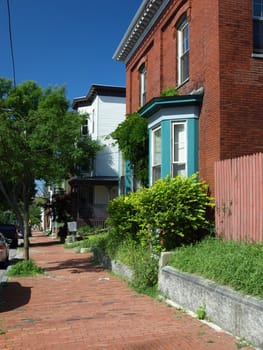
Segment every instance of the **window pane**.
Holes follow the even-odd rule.
[[[158,166],[154,166],[152,169],[152,183],[153,183],[159,179],[161,178],[161,167],[160,165]]]
[[[140,69],[139,71],[140,75],[140,105],[143,106],[146,102],[146,68],[144,64],[143,64]]]
[[[256,17],[262,17],[263,15],[263,0],[254,0],[253,3],[253,16]]]
[[[161,129],[159,129],[153,132],[153,165],[157,165],[161,164]]]
[[[189,48],[189,37],[188,28],[188,24],[186,24],[182,31],[183,37],[183,53],[185,53]]]
[[[178,28],[178,34],[177,38],[178,46],[178,83],[181,84],[186,80],[189,78],[189,25],[186,19],[185,20]]]
[[[174,127],[174,162],[185,162],[186,153],[185,152],[185,125],[183,124],[175,124]]]
[[[186,167],[185,163],[183,164],[174,163],[173,166],[173,177],[180,175],[181,176],[186,176]]]
[[[184,82],[189,76],[189,52],[186,52],[181,58],[181,82]]]
[[[186,128],[184,123],[180,123],[182,124],[174,124],[173,127],[173,155],[172,174],[173,176],[182,175],[186,175]]]
[[[258,20],[254,20],[253,36],[254,46],[254,52],[256,53],[263,54],[263,21]]]

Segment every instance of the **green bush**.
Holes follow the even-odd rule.
[[[148,289],[156,286],[158,281],[158,258],[154,255],[148,250],[146,250],[142,247],[138,247],[135,256],[132,267],[134,274],[131,284],[136,290],[140,292],[144,292]]]
[[[151,252],[132,240],[125,241],[127,242],[122,242],[115,253],[115,259],[126,265],[130,267],[133,272],[133,278],[130,283],[133,288],[142,293],[146,293],[156,287],[158,279],[158,257],[151,254]]]
[[[131,194],[127,196],[122,196],[114,198],[109,204],[107,209],[109,216],[107,220],[107,225],[110,227],[109,232],[109,251],[114,252],[121,243],[126,240],[131,239],[136,241],[136,235],[139,229],[138,220],[135,206],[131,199],[134,194]]]
[[[207,185],[197,179],[196,174],[188,178],[178,176],[174,178],[167,177],[167,178],[158,180],[151,188],[144,188],[125,197],[119,197],[110,202],[108,209],[109,215],[108,223],[111,228],[110,233],[110,239],[115,250],[121,242],[125,241],[129,238],[138,242],[143,246],[158,254],[162,250],[169,250],[184,243],[189,243],[198,240],[208,233],[210,228],[210,224],[207,215],[208,209],[213,206],[212,200],[207,193]]]
[[[141,204],[139,208],[141,218],[145,218],[143,228],[147,227],[148,233],[144,229],[144,234],[150,234],[153,239],[153,244],[157,245],[156,238],[158,238],[161,245],[165,250],[169,250],[183,243],[189,243],[199,239],[208,233],[210,225],[207,216],[208,209],[213,205],[212,200],[207,193],[208,188],[206,184],[198,180],[196,174],[188,178],[179,176],[174,178],[166,177],[168,178],[158,180],[148,191],[143,191],[141,195]]]
[[[102,241],[103,243],[105,239],[106,236],[107,238],[107,233],[100,233],[96,234],[93,234],[89,235],[89,237],[82,240],[77,241],[69,243],[65,243],[64,246],[64,248],[70,248],[68,249],[77,248],[89,248],[92,250],[93,247],[100,245],[102,245]]]
[[[16,277],[16,276],[20,277],[25,276],[33,276],[44,273],[44,270],[36,265],[31,259],[27,260],[20,261],[13,265],[11,267],[8,271],[7,274],[7,276],[12,277]]]
[[[168,87],[168,88],[163,90],[160,95],[162,96],[160,97],[173,96],[177,96],[178,94],[178,92],[176,88],[172,87]]]

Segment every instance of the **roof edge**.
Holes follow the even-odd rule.
[[[154,113],[163,108],[178,107],[180,106],[201,105],[203,100],[203,95],[198,94],[200,95],[184,95],[169,97],[160,97],[154,98],[151,100],[141,108],[138,112],[142,117],[147,117],[147,118],[153,114]]]
[[[143,41],[148,33],[170,1],[171,0],[144,0],[135,15],[122,39],[117,48],[113,56],[113,59],[127,63],[133,53]]]

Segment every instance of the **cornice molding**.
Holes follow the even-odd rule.
[[[170,0],[144,0],[134,17],[122,39],[112,58],[118,61],[122,61],[126,64],[139,46],[143,41],[160,16],[163,11],[166,7]]]

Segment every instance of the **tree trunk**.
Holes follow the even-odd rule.
[[[24,258],[25,260],[29,260],[29,236],[30,232],[29,219],[29,202],[27,193],[27,189],[24,188],[23,198],[24,206],[23,220],[24,226]]]

